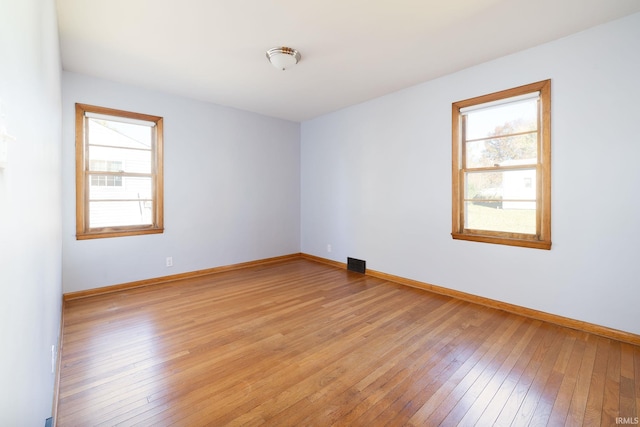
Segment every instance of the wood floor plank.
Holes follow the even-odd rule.
[[[496,395],[499,401],[503,402],[501,411],[498,417],[493,423],[497,425],[509,425],[523,400],[539,364],[539,360],[546,351],[548,347],[547,341],[551,341],[553,338],[547,335],[539,322],[534,322],[535,334],[525,348],[520,354],[515,364],[503,382]]]
[[[579,334],[579,338],[574,345],[563,375],[562,382],[558,390],[548,421],[548,425],[565,425],[571,402],[576,385],[579,369],[586,346],[585,342],[586,338],[583,334]]]
[[[576,332],[571,332],[559,337],[562,341],[562,346],[551,371],[529,423],[530,426],[546,426],[552,413],[553,408],[563,382],[571,354],[573,354],[573,347],[576,341]]]
[[[295,393],[300,399],[291,406],[283,408],[276,404],[277,396],[272,401],[266,402],[265,407],[269,406],[267,411],[259,407],[253,412],[261,412],[261,418],[275,417],[280,412],[290,411],[297,412],[300,407],[305,407],[304,402],[317,400],[320,395],[328,393],[327,389],[331,389],[333,394],[344,388],[346,383],[351,383],[355,380],[349,376],[349,371],[344,367],[366,360],[367,353],[363,353],[363,349],[371,343],[353,340],[353,346],[348,348],[342,348],[340,354],[338,348],[325,347],[320,354],[316,351],[311,359],[303,359],[297,364],[297,368],[302,369],[316,365],[316,357],[322,357],[325,364],[324,368],[314,373],[310,372],[302,374],[307,382],[320,384],[320,390],[305,395],[306,391],[317,390],[317,387],[302,386],[296,385]],[[393,319],[389,317],[383,317],[379,324],[369,324],[370,327],[382,328],[385,324]],[[251,418],[253,413],[249,411],[246,416]],[[289,399],[281,399],[280,401],[289,403]],[[341,374],[338,382],[336,374]],[[386,338],[388,343],[391,341]]]
[[[407,421],[419,407],[420,397],[418,397],[431,382],[435,378],[439,378],[443,371],[451,369],[451,364],[455,367],[460,365],[456,361],[463,360],[472,353],[489,334],[496,322],[489,322],[481,328],[468,326],[464,328],[465,333],[476,329],[477,342],[473,342],[461,334],[462,330],[455,328],[450,322],[442,322],[435,333],[445,338],[436,344],[428,346],[428,351],[419,349],[403,359],[410,365],[397,365],[387,372],[389,381],[380,381],[373,383],[365,390],[366,394],[371,393],[380,397],[373,405],[367,405],[366,410],[360,413],[358,417],[353,417],[357,412],[349,413],[357,423],[363,425],[374,423],[382,425],[389,422],[400,423]],[[467,310],[461,309],[461,315],[468,316]],[[451,318],[453,324],[457,323],[459,319]],[[411,405],[407,403],[407,396],[413,396],[409,401]],[[381,393],[374,393],[379,389]]]
[[[433,378],[425,389],[421,397],[412,399],[411,404],[417,406],[417,410],[415,410],[409,421],[413,425],[423,425],[426,418],[431,415],[439,405],[440,400],[444,398],[473,367],[481,354],[481,351],[477,351],[470,355],[463,355],[464,358],[456,359],[456,363],[452,365],[452,369],[443,372],[440,376]],[[494,334],[485,341],[489,342],[493,341],[495,347],[501,347],[501,352],[507,351],[507,343],[511,341],[514,336],[518,336],[520,330],[524,331],[528,325],[524,324],[524,319],[517,319],[513,322],[501,321],[494,329]],[[500,336],[497,340],[491,338]]]
[[[639,414],[636,405],[636,397],[634,387],[635,378],[633,354],[633,346],[626,343],[621,343],[621,366],[620,389],[620,409],[619,411],[620,417],[627,418],[632,418],[631,414]]]
[[[482,366],[483,361],[491,360],[500,349],[508,347],[520,325],[518,321],[509,321],[505,319],[493,331],[492,335],[481,344],[477,349],[449,379],[412,417],[409,421],[412,425],[439,425],[478,376]],[[521,336],[520,340],[528,344],[535,332],[535,328],[527,321],[523,321],[527,330]]]
[[[636,413],[635,411],[636,416],[640,417],[640,346],[633,346],[634,370],[634,375],[635,373],[634,382],[634,391],[636,402]]]
[[[395,357],[402,357],[402,355],[414,351],[434,338],[429,334],[425,334],[421,338],[418,334],[413,336],[413,342],[397,342],[399,333],[402,339],[404,333],[412,331],[413,325],[407,325],[410,329],[405,331],[405,329],[391,334],[382,334],[380,344],[385,346],[382,348],[399,349],[402,354],[395,354]],[[361,342],[357,348],[361,348],[361,346],[367,346],[364,348],[368,353],[359,356],[361,361],[367,360],[367,355],[372,356],[370,360],[374,362],[384,355],[379,353],[376,345],[370,345],[376,341],[367,340],[367,343]],[[429,325],[434,325],[439,318],[448,314],[454,309],[457,304],[448,303],[433,311],[433,317],[430,317]],[[269,408],[268,411],[264,413],[267,418],[277,417],[282,418],[287,416],[287,411],[291,412],[292,408],[283,408],[279,413],[277,404],[268,404]],[[312,358],[308,362],[314,362],[318,355],[312,354]],[[363,371],[368,374],[369,370]],[[394,345],[395,341],[399,345]],[[299,405],[300,401],[295,403]]]
[[[596,357],[594,362],[594,366],[588,391],[587,403],[585,408],[584,425],[598,425],[601,420],[602,407],[606,372],[606,367],[608,363],[609,351],[609,340],[601,337],[597,337]]]
[[[447,326],[449,332],[446,336],[456,335],[449,341],[443,342],[444,346],[440,347],[437,353],[432,352],[417,360],[408,374],[404,376],[402,383],[387,392],[384,398],[390,404],[386,405],[379,405],[381,411],[375,418],[376,423],[391,425],[408,422],[411,417],[419,410],[430,396],[462,365],[463,361],[467,360],[495,328],[499,325],[500,321],[499,317],[488,317],[485,322],[472,321],[462,330]],[[476,330],[474,334],[476,341],[468,340],[466,333]],[[479,318],[474,311],[472,317]]]
[[[567,415],[566,421],[566,425],[571,426],[582,426],[586,410],[589,388],[593,374],[593,370],[595,361],[597,346],[592,344],[596,337],[590,334],[587,338],[587,342],[576,381],[576,384]]]
[[[550,325],[543,325],[541,327],[550,329],[547,335],[548,344],[544,344],[537,354],[541,361],[535,361],[537,366],[539,366],[532,381],[532,385],[527,392],[518,411],[514,416],[513,425],[528,425],[534,410],[540,398],[544,385],[548,379],[562,347],[561,344],[561,337],[556,334],[554,328]],[[498,387],[504,384],[504,381],[511,372],[516,362],[518,354],[521,350],[515,346],[507,361],[501,368],[498,375],[492,380],[493,387],[489,388],[485,391],[486,396],[484,400],[490,399],[490,403],[486,407],[479,418],[469,418],[471,411],[464,417],[473,421],[479,425],[490,425],[495,423],[502,410],[503,403],[498,392]],[[533,365],[530,369],[534,369]]]
[[[621,343],[614,340],[609,348],[609,358],[606,372],[601,421],[601,425],[614,425],[616,418],[621,416],[620,411],[620,351]]]
[[[65,302],[57,426],[113,426],[302,425],[319,426],[478,425],[611,425],[616,416],[635,417],[640,405],[640,348],[417,289],[300,258],[73,300]]]

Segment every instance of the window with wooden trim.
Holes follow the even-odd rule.
[[[89,239],[159,233],[163,233],[163,121],[160,117],[76,103],[76,239]]]
[[[458,239],[543,249],[550,249],[551,245],[551,131],[550,126],[551,80],[539,82],[454,103],[452,105],[452,195],[452,238]]]

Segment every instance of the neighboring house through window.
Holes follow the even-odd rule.
[[[453,238],[458,239],[545,249],[551,249],[551,225],[550,192],[551,187],[550,146],[550,80],[539,82],[459,102],[452,104],[453,198]]]
[[[77,239],[84,239],[158,233],[163,233],[163,121],[160,117],[80,104],[76,104],[76,224]]]
[[[91,174],[91,186],[101,186],[122,187],[122,176],[118,175],[99,175]],[[113,172],[123,172],[121,161],[90,160],[90,171],[98,171],[103,170]]]

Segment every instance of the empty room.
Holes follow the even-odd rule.
[[[291,1],[0,0],[0,338],[0,425],[5,426],[405,426],[597,426],[638,425],[640,414],[640,264],[634,242],[640,239],[640,167],[640,2],[634,0]]]

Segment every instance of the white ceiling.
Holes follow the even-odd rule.
[[[511,53],[559,38],[617,18],[640,11],[640,0],[241,0],[57,0],[62,62],[65,70],[131,84],[294,121],[303,121]],[[265,51],[274,46],[290,46],[300,51],[302,58],[299,64],[286,71],[277,70],[266,60]]]

